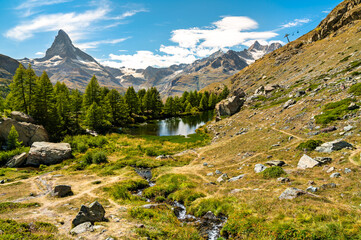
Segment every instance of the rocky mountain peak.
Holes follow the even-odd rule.
[[[263,46],[257,41],[256,41],[249,47],[248,51],[257,50],[263,50]]]

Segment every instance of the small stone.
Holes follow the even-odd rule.
[[[309,182],[308,180],[308,185],[314,185],[316,183],[314,181],[310,180]]]
[[[267,167],[262,164],[256,164],[254,170],[256,173],[259,173],[264,171]]]
[[[290,182],[290,179],[288,178],[283,177],[279,177],[278,179],[277,177],[277,181],[283,183]]]
[[[309,186],[306,190],[306,191],[311,192],[317,192],[318,190],[318,188],[317,187]]]
[[[229,179],[228,182],[233,182],[243,178],[245,175],[246,174],[242,174],[240,175]]]
[[[215,174],[211,172],[206,174],[208,175],[206,176],[213,176]]]
[[[344,131],[347,132],[353,129],[353,126],[349,125],[345,127],[344,126]]]
[[[221,183],[226,181],[230,179],[229,178],[227,174],[222,174],[217,180],[218,183]]]
[[[336,188],[336,184],[334,183],[326,183],[328,184],[324,184],[320,186],[321,187],[319,188],[324,190],[330,188]]]
[[[355,110],[359,108],[358,104],[357,106],[356,103],[352,102],[348,107],[348,110]]]
[[[330,173],[332,172],[336,169],[333,167],[331,167],[325,172]]]
[[[208,166],[208,163],[204,162],[206,163],[203,163],[203,166]]]
[[[272,166],[284,166],[285,164],[285,162],[283,161],[277,160],[274,160],[266,162],[267,165]]]
[[[306,194],[306,192],[302,190],[295,188],[287,188],[279,197],[280,200],[288,199],[290,200],[298,197],[299,196]]]
[[[208,168],[213,168],[215,166],[211,164],[210,165],[209,163]]]
[[[92,232],[94,229],[91,223],[92,222],[85,222],[81,224],[80,224],[73,228],[70,232],[70,234],[75,235],[82,234],[80,233],[88,232],[88,231]]]
[[[338,178],[342,175],[341,174],[337,172],[332,174],[331,173],[330,178]]]
[[[215,172],[215,173],[219,175],[223,173],[221,171],[217,169]]]
[[[352,172],[352,170],[348,168],[347,169],[346,167],[344,171],[346,175],[347,174]]]

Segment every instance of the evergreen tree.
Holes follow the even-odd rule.
[[[166,100],[166,102],[164,106],[164,112],[166,115],[170,115],[173,116],[175,114],[174,101],[173,97],[168,97]]]
[[[160,93],[158,92],[157,88],[153,87],[150,89],[151,95],[151,108],[153,116],[158,116],[161,112],[163,108],[163,103],[161,99]]]
[[[174,110],[176,114],[183,112],[183,108],[182,106],[181,99],[177,96],[175,96],[174,99]]]
[[[144,115],[145,110],[144,105],[144,97],[146,93],[146,90],[144,89],[140,89],[137,94],[138,96],[138,98],[140,102],[140,110]]]
[[[219,96],[219,101],[227,98],[230,92],[229,91],[228,87],[225,85],[224,88]]]
[[[123,123],[128,117],[128,112],[127,107],[122,96],[121,96],[117,90],[113,89],[107,94],[106,98],[106,102],[107,110],[106,110],[110,117],[110,120],[113,125],[117,125]]]
[[[208,109],[208,99],[206,95],[207,94],[202,94],[202,98],[201,98],[199,106],[199,110],[204,111]]]
[[[95,101],[86,111],[85,124],[89,129],[94,130],[98,132],[103,132],[108,127],[108,123],[106,121],[103,110],[102,109]]]
[[[70,134],[70,131],[73,125],[72,121],[71,120],[71,103],[69,93],[69,91],[67,87],[64,83],[57,82],[54,87],[55,107],[57,112],[58,120],[58,131],[59,137],[64,136],[67,134]]]
[[[208,105],[209,109],[214,109],[217,103],[217,96],[213,93],[211,93],[211,94],[208,101]]]
[[[70,100],[71,106],[70,104],[71,111],[74,115],[75,124],[78,126],[79,126],[79,118],[82,108],[83,98],[79,90],[75,89],[77,90],[72,90],[70,94]]]
[[[96,104],[99,105],[101,100],[101,91],[102,91],[96,78],[95,75],[91,78],[91,79],[86,88],[83,100],[83,107],[86,109],[94,103],[98,103]],[[105,91],[104,89],[103,91]]]
[[[138,114],[140,111],[140,103],[138,97],[138,96],[135,91],[133,87],[132,86],[128,88],[125,95],[125,100],[128,106],[129,110],[131,114]]]
[[[189,102],[186,108],[185,109],[186,114],[187,113],[191,113],[192,111],[192,106]]]
[[[8,150],[12,150],[15,149],[21,145],[21,142],[18,141],[19,135],[14,126],[13,124],[8,135],[7,140],[7,146]]]
[[[2,113],[4,111],[5,107],[5,101],[1,96],[0,99],[0,113]]]
[[[15,110],[21,111],[27,114],[29,114],[29,108],[27,100],[26,78],[26,71],[21,63],[17,69],[13,78],[13,81],[10,85],[12,101],[10,103],[12,108]]]
[[[28,69],[26,69],[25,88],[25,92],[26,100],[28,107],[28,113],[32,115],[32,114],[34,110],[34,100],[33,98],[35,95],[37,77],[34,70],[32,68],[30,63],[28,66]]]

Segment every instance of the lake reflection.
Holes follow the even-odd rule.
[[[214,113],[213,111],[208,111],[195,115],[180,117],[175,117],[162,120],[157,120],[151,121],[144,123],[135,125],[127,128],[123,128],[122,131],[128,134],[133,135],[145,135],[166,136],[170,136],[181,135],[186,136],[195,133],[196,129],[204,125],[208,121],[212,120]]]

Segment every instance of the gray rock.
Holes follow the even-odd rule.
[[[147,205],[143,205],[142,208],[149,209],[154,209],[159,207],[160,206],[164,206],[164,204],[145,204]]]
[[[334,183],[326,183],[328,184],[324,184],[320,186],[320,190],[321,189],[323,190],[331,188],[335,188],[338,186]]]
[[[105,215],[105,211],[102,205],[96,201],[89,205],[89,207],[82,205],[76,217],[73,219],[72,224],[75,226],[77,226],[83,223],[88,222],[94,223],[95,222],[100,222],[105,220],[104,215]]]
[[[276,90],[277,89],[278,89],[281,87],[277,84],[273,85],[266,85],[264,88],[264,93],[267,94]]]
[[[217,169],[215,172],[215,173],[219,175],[223,173],[221,171]]]
[[[335,126],[331,126],[326,128],[321,129],[321,132],[324,133],[332,132],[337,130],[337,127]]]
[[[285,162],[283,161],[277,160],[274,160],[266,162],[267,165],[272,166],[284,166],[285,164]]]
[[[352,172],[352,170],[348,168],[347,169],[346,167],[344,171],[346,175],[347,174]]]
[[[73,195],[73,193],[71,189],[71,186],[67,185],[56,185],[52,193],[52,196],[56,197],[60,197],[60,198],[68,196]]]
[[[238,112],[240,112],[239,111],[245,102],[246,101],[242,98],[236,96],[232,96],[232,97],[225,99],[218,103],[215,108],[217,113],[217,116],[231,116]]]
[[[300,97],[306,94],[306,92],[302,90],[298,91],[297,91],[295,95],[296,98]]]
[[[35,142],[44,141],[48,141],[49,139],[48,134],[44,127],[40,125],[36,125],[31,123],[25,122],[19,122],[13,119],[9,118],[5,118],[2,122],[0,119],[0,138],[3,139],[7,139],[7,137],[9,133],[12,126],[14,126],[17,131],[19,135],[19,141],[21,141],[25,146],[29,146]]]
[[[346,126],[344,128],[345,133],[346,132],[351,131],[354,127],[350,125]]]
[[[348,110],[355,110],[359,108],[359,107],[356,103],[353,102],[348,106]]]
[[[283,183],[290,182],[290,179],[288,178],[283,177],[279,177],[278,179],[277,177],[277,181]]]
[[[296,101],[292,99],[288,100],[283,106],[284,109],[286,109],[290,107],[295,104],[296,104]]]
[[[336,172],[334,174],[333,172],[330,176],[330,178],[338,178],[342,175],[340,173]]]
[[[318,188],[317,187],[309,186],[306,190],[306,191],[311,192],[317,192],[318,190]]]
[[[22,112],[16,111],[12,111],[10,114],[10,118],[11,118],[19,122],[21,122],[34,123],[34,119],[29,115],[26,114]]]
[[[316,160],[308,156],[309,155],[304,154],[299,161],[297,167],[301,169],[313,168],[314,167],[319,165],[320,163]]]
[[[38,166],[41,164],[47,165],[56,164],[61,162],[64,160],[72,158],[72,150],[69,143],[61,143],[39,142],[35,142],[31,146],[26,164],[29,165],[34,166]]]
[[[331,167],[325,172],[330,173],[332,172],[336,169],[333,167]]]
[[[17,168],[23,166],[26,162],[26,160],[28,155],[25,151],[24,153],[20,153],[22,154],[17,155],[12,158],[7,162],[6,166],[10,168]]]
[[[319,162],[319,166],[320,165],[326,164],[332,162],[332,158],[324,157],[316,157],[315,160]]]
[[[242,174],[240,175],[229,179],[228,182],[233,182],[243,178],[245,175],[246,174]]]
[[[207,176],[213,176],[215,174],[212,172],[208,173],[207,172]]]
[[[291,200],[298,197],[302,195],[305,195],[306,193],[305,191],[295,188],[287,188],[279,197],[280,200],[288,199]]]
[[[206,163],[203,163],[203,166],[208,166],[208,163],[204,162]]]
[[[227,174],[225,173],[226,174],[222,174],[217,180],[218,183],[221,183],[227,181],[229,178]]]
[[[93,224],[92,226],[91,222],[85,222],[76,226],[72,229],[71,228],[70,234],[75,235],[82,234],[80,233],[90,232],[94,231]]]
[[[173,157],[171,155],[160,155],[155,158],[158,160],[173,159]]]
[[[330,152],[341,150],[345,148],[348,148],[353,149],[353,146],[345,141],[341,140],[336,140],[334,141],[325,143],[315,149],[317,150],[315,151],[327,153],[332,153]]]
[[[202,218],[210,221],[215,221],[219,219],[215,216],[213,212],[209,211],[204,215],[203,214]]]
[[[267,167],[262,164],[256,164],[254,168],[254,171],[257,173],[263,172]]]

